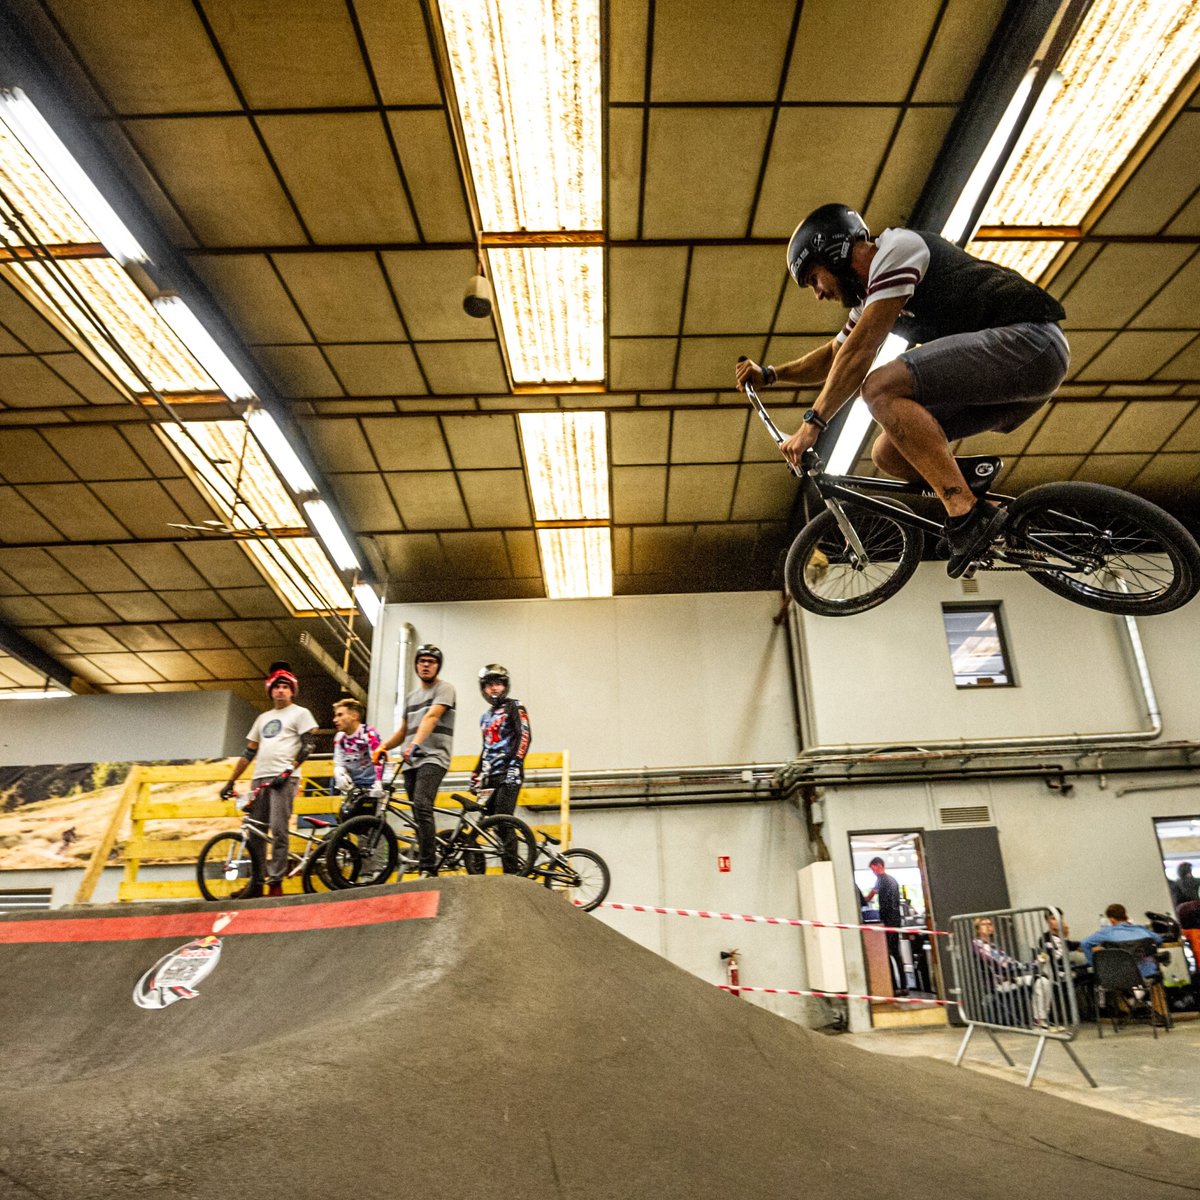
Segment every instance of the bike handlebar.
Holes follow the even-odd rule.
[[[747,379],[743,384],[744,390],[752,406],[777,445],[781,446],[785,438],[766,409],[752,384]],[[788,468],[795,477],[802,478],[813,468],[820,465],[814,451],[810,449],[803,456],[801,465],[797,466],[786,460]],[[747,356],[739,356],[738,362],[747,361]]]

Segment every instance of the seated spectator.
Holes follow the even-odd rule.
[[[1046,929],[1034,950],[1042,974],[1053,980],[1055,987],[1064,986],[1067,980],[1074,982],[1079,1014],[1091,1014],[1090,991],[1078,985],[1089,975],[1089,969],[1080,942],[1069,939],[1069,925],[1053,911],[1046,914]],[[1065,996],[1056,994],[1054,998],[1054,1010],[1057,1018],[1065,1024],[1070,1010]]]
[[[1045,953],[1054,957],[1060,963],[1066,954],[1068,963],[1074,966],[1084,964],[1087,960],[1081,951],[1081,942],[1068,940],[1069,926],[1064,919],[1060,928],[1058,915],[1050,911],[1046,916],[1047,928],[1037,948],[1037,953]]]
[[[996,945],[994,924],[991,918],[983,917],[974,919],[975,937],[972,944],[973,952],[981,964],[984,989],[991,993],[988,1004],[994,1024],[1024,1026],[1031,1017],[1034,1028],[1048,1028],[1051,991],[1051,982],[1036,970],[1036,965],[1022,962]]]
[[[1144,926],[1131,923],[1124,905],[1113,903],[1106,908],[1105,916],[1110,923],[1084,938],[1081,945],[1089,963],[1093,963],[1095,948],[1102,945],[1119,945],[1123,942],[1152,941],[1156,946],[1162,943],[1161,936]],[[1157,960],[1153,954],[1139,958],[1139,968],[1143,976],[1148,978],[1158,976],[1159,972]]]

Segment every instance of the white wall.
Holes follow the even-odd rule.
[[[947,579],[943,564],[923,564],[907,587],[880,607],[856,617],[828,618],[800,613],[814,743],[860,745],[1059,734],[1088,734],[1148,727],[1120,618],[1091,611],[1057,597],[1018,572],[981,575],[979,595],[966,595],[958,582]],[[1017,687],[956,689],[942,619],[942,603],[1000,603]],[[1155,651],[1151,669],[1162,677],[1166,694],[1194,695],[1195,671],[1200,669],[1195,633],[1198,612],[1195,605],[1176,615],[1146,619],[1141,623]],[[1170,736],[1196,736],[1199,726],[1190,703],[1173,707]]]
[[[217,758],[240,753],[256,712],[245,700],[227,691],[101,694],[33,701],[5,701],[0,709],[0,766]]]
[[[749,592],[674,596],[641,596],[569,601],[528,600],[387,606],[374,640],[370,720],[390,732],[396,685],[397,650],[403,621],[415,626],[417,643],[434,642],[446,653],[443,674],[459,691],[455,753],[478,753],[478,717],[483,708],[476,677],[481,666],[498,660],[511,670],[514,692],[529,708],[536,750],[570,749],[575,769],[784,762],[797,752],[784,629],[772,623],[780,604],[775,593]]]
[[[793,806],[772,801],[749,804],[710,804],[672,808],[577,811],[573,814],[573,844],[597,850],[611,867],[611,901],[756,915],[798,917],[797,869],[810,861],[803,819]],[[807,978],[799,928],[599,909],[595,915],[608,925],[713,985],[726,980],[721,950],[739,949],[743,986],[805,988]],[[746,999],[780,1015],[807,1023],[824,1023],[818,1004],[801,998],[747,994]],[[731,869],[727,874],[718,870],[718,856],[729,856]]]

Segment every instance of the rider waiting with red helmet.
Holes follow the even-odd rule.
[[[912,481],[926,480],[947,511],[948,575],[957,579],[1003,529],[1006,511],[974,496],[950,452],[948,442],[989,430],[1012,431],[1046,403],[1066,375],[1070,350],[1058,324],[1066,315],[1058,300],[1010,269],[975,258],[935,233],[888,228],[873,241],[862,217],[844,205],[827,203],[810,214],[793,233],[787,252],[788,270],[801,289],[811,288],[818,300],[837,301],[851,310],[837,337],[799,359],[778,367],[742,360],[736,367],[737,386],[822,385],[799,430],[780,445],[785,457],[796,465],[844,404],[861,388],[863,399],[883,431],[871,450],[874,463],[882,472]],[[893,331],[914,346],[889,363],[870,369],[886,337]]]
[[[471,776],[471,787],[476,793],[491,790],[486,807],[489,815],[513,815],[523,782],[525,757],[530,743],[530,727],[527,713],[523,705],[510,695],[510,677],[506,667],[493,663],[482,668],[479,674],[480,690],[489,706],[480,719],[482,742],[481,755]],[[467,855],[468,873],[484,873],[484,863],[476,855]],[[505,871],[511,871],[512,865],[506,854]]]
[[[288,662],[271,663],[265,687],[274,707],[257,718],[247,736],[246,750],[236,763],[229,781],[219,794],[226,800],[233,798],[235,782],[252,761],[257,760],[252,780],[255,796],[249,812],[254,819],[270,827],[271,851],[267,870],[268,896],[282,896],[282,879],[287,869],[290,822],[293,804],[300,782],[294,773],[315,747],[316,720],[308,709],[293,703],[300,686]]]

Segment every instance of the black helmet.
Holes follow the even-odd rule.
[[[789,242],[787,253],[788,271],[799,286],[804,287],[803,279],[805,271],[814,263],[825,266],[833,273],[848,303],[855,304],[864,300],[863,286],[849,264],[855,242],[869,239],[870,233],[863,219],[857,212],[842,204],[826,204],[815,210],[798,225]]]
[[[435,645],[427,643],[417,647],[414,657],[414,663],[422,657],[431,657],[437,660],[439,672],[443,664],[443,652]]]
[[[479,682],[481,692],[493,707],[500,705],[507,698],[510,686],[510,677],[506,668],[499,664],[493,663],[486,666],[479,671]],[[488,696],[485,689],[488,683],[499,682],[504,685],[504,693],[494,698]]]
[[[339,809],[339,822],[344,822],[356,816],[369,815],[375,815],[377,806],[375,798],[371,796],[368,789],[360,787],[353,787],[346,793],[346,797]]]

